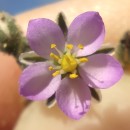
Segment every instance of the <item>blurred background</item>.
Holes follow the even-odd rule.
[[[0,11],[6,11],[12,14],[13,15],[15,15],[24,11],[38,7],[44,5],[51,3],[53,3],[57,1],[60,1],[58,0],[0,0]]]
[[[18,24],[16,24],[16,20],[14,16],[15,16],[20,13],[42,6],[47,5],[51,3],[57,2],[59,0],[0,0],[0,60],[1,58],[0,65],[0,130],[13,130],[15,124],[21,112],[25,106],[26,103],[25,99],[20,96],[18,90],[18,82],[21,71],[22,70],[20,65],[18,62],[18,55],[19,50],[26,41],[26,39],[23,34],[21,26]]]

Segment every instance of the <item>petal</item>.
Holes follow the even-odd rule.
[[[62,82],[59,88],[56,93],[56,99],[59,106],[64,113],[68,116],[73,119],[80,119],[89,109],[91,96],[89,88],[87,87],[83,80],[79,78],[73,79],[64,78],[62,81]]]
[[[68,32],[68,43],[71,43],[76,45],[80,44],[84,45],[84,49],[77,52],[77,56],[84,56],[89,55],[93,53],[98,49],[99,49],[104,40],[105,34],[105,29],[104,24],[101,17],[98,12],[85,12],[74,19],[74,20],[70,26]]]
[[[63,50],[64,48],[65,41],[64,36],[60,28],[57,24],[52,21],[48,19],[41,18],[39,19],[35,19],[30,21],[28,27],[27,33],[27,37],[29,44],[32,49],[33,50],[41,56],[48,59],[51,52],[55,52],[55,50],[50,48],[50,46],[52,43],[56,44],[58,49]]]
[[[49,63],[47,62],[39,62],[34,64],[33,64],[26,68],[23,72],[20,78],[20,90],[19,90],[21,95],[25,96],[27,99],[36,100],[41,100],[46,99],[53,95],[56,91],[59,86],[59,85],[61,81],[61,77],[59,76],[54,77],[56,78],[52,78],[51,72],[48,69]]]
[[[116,83],[121,78],[123,74],[123,70],[119,62],[111,56],[104,54],[98,54],[94,55],[88,57],[88,62],[87,62],[79,67],[79,72],[81,76],[84,80],[90,87],[99,88],[106,88],[110,87]]]

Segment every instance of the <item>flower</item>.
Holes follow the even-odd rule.
[[[105,34],[105,30],[103,21],[98,12],[85,12],[74,19],[70,26],[68,30],[67,41],[65,38],[59,26],[51,20],[43,18],[35,19],[30,21],[28,27],[27,34],[27,38],[29,42],[30,47],[38,54],[48,60],[44,62],[38,62],[31,65],[24,70],[20,78],[20,94],[24,96],[28,99],[35,100],[43,100],[47,99],[55,93],[58,105],[65,114],[70,117],[74,119],[79,119],[89,110],[90,106],[91,95],[89,87],[95,88],[99,88],[103,89],[111,86],[117,82],[121,77],[123,73],[122,67],[120,65],[114,58],[108,55],[104,54],[98,54],[90,55],[99,49],[104,40]]]

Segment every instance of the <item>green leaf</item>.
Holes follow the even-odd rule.
[[[60,12],[58,15],[57,22],[63,32],[63,33],[65,36],[66,37],[68,31],[67,27],[63,13]]]
[[[92,97],[96,100],[99,101],[101,101],[101,94],[97,91],[96,90],[96,89],[89,87],[91,92]]]

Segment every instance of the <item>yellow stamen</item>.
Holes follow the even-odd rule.
[[[54,77],[60,74],[60,73],[59,69],[58,71],[56,71],[51,75]]]
[[[73,45],[71,44],[67,44],[66,47],[71,50],[73,49]]]
[[[49,66],[48,68],[50,71],[54,69],[52,66]]]
[[[50,53],[50,57],[51,57],[53,61],[54,59],[54,63],[60,63],[58,64],[54,64],[56,65],[55,67],[51,66],[48,67],[48,68],[50,71],[55,70],[54,74],[53,72],[52,75],[54,77],[60,74],[62,75],[63,74],[68,74],[69,72],[69,76],[67,76],[71,79],[74,79],[80,76],[77,73],[77,68],[80,63],[84,63],[88,61],[89,60],[85,57],[80,58],[75,56],[76,55],[72,54],[73,44],[66,44],[65,49],[65,53],[63,53],[59,50],[58,49],[56,45],[57,44],[51,44],[50,48],[55,49],[56,52],[57,50],[58,54],[59,55],[52,53]],[[84,48],[83,44],[78,44],[77,47],[77,49],[82,49]]]
[[[51,48],[55,48],[56,46],[56,44],[51,44]]]
[[[55,55],[54,53],[50,53],[50,57],[58,61],[60,59],[59,56]]]
[[[62,52],[58,49],[57,50],[56,44],[51,44],[50,48],[53,49],[54,49],[58,52],[60,56],[62,56]]]
[[[84,57],[85,58],[80,58],[78,59],[80,63],[83,63],[88,61],[88,59]]]
[[[78,44],[78,48],[81,49],[85,48],[84,47],[82,44]]]
[[[72,74],[71,75],[70,73],[69,78],[74,79],[78,77],[78,75],[74,73]]]

